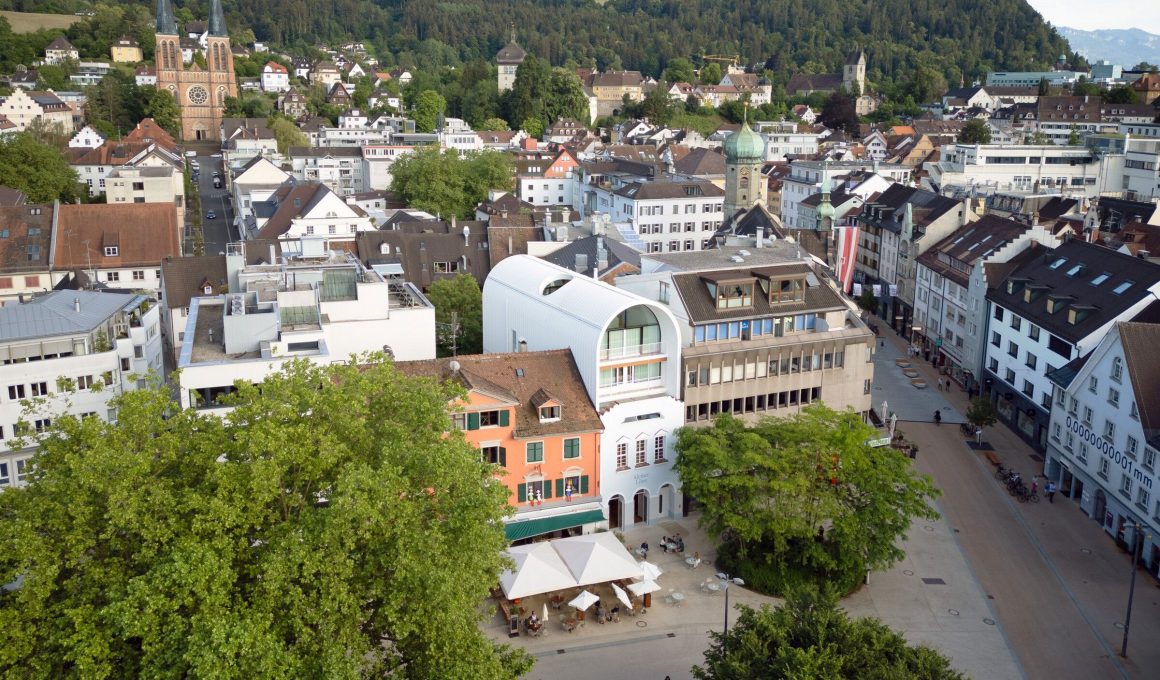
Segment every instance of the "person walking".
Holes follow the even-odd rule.
[[[1056,487],[1053,481],[1049,480],[1045,486],[1045,495],[1050,503],[1053,503],[1053,498],[1056,491]]]

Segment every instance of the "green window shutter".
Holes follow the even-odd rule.
[[[565,480],[562,478],[558,478],[560,479],[555,480],[556,492],[556,497],[563,497],[565,494]]]
[[[544,499],[548,499],[552,498],[552,487],[551,480],[544,480],[542,493]]]
[[[505,427],[509,425],[509,411],[505,409],[499,411],[499,425]]]
[[[499,465],[506,467],[506,447],[499,447]]]
[[[467,430],[478,430],[480,427],[480,417],[478,413],[467,413]]]
[[[517,498],[518,502],[523,503],[527,501],[527,484],[519,484],[517,487]]]
[[[587,475],[580,476],[580,487],[579,494],[587,494],[589,491],[589,479]]]

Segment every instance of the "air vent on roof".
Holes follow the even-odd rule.
[[[515,373],[516,377],[521,378],[525,377],[524,376],[524,369],[520,368],[516,368]]]
[[[743,249],[739,251],[739,255],[740,255],[744,257],[748,257],[752,254],[747,250]]]
[[[738,255],[734,255],[729,258],[732,262],[739,263],[743,263],[745,259]]]

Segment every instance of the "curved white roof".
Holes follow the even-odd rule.
[[[660,304],[580,273],[556,265],[536,257],[527,255],[516,255],[504,259],[491,270],[484,286],[485,299],[499,286],[529,297],[534,297],[541,303],[553,306],[598,330],[602,331],[613,317],[629,307],[645,304],[656,312],[671,316],[671,312]],[[569,279],[568,283],[546,297],[541,293],[547,285],[561,279]]]

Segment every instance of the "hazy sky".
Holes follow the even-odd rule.
[[[1089,30],[1104,28],[1139,28],[1148,32],[1160,34],[1160,3],[1153,0],[1028,0],[1029,4],[1037,10],[1053,25]]]

